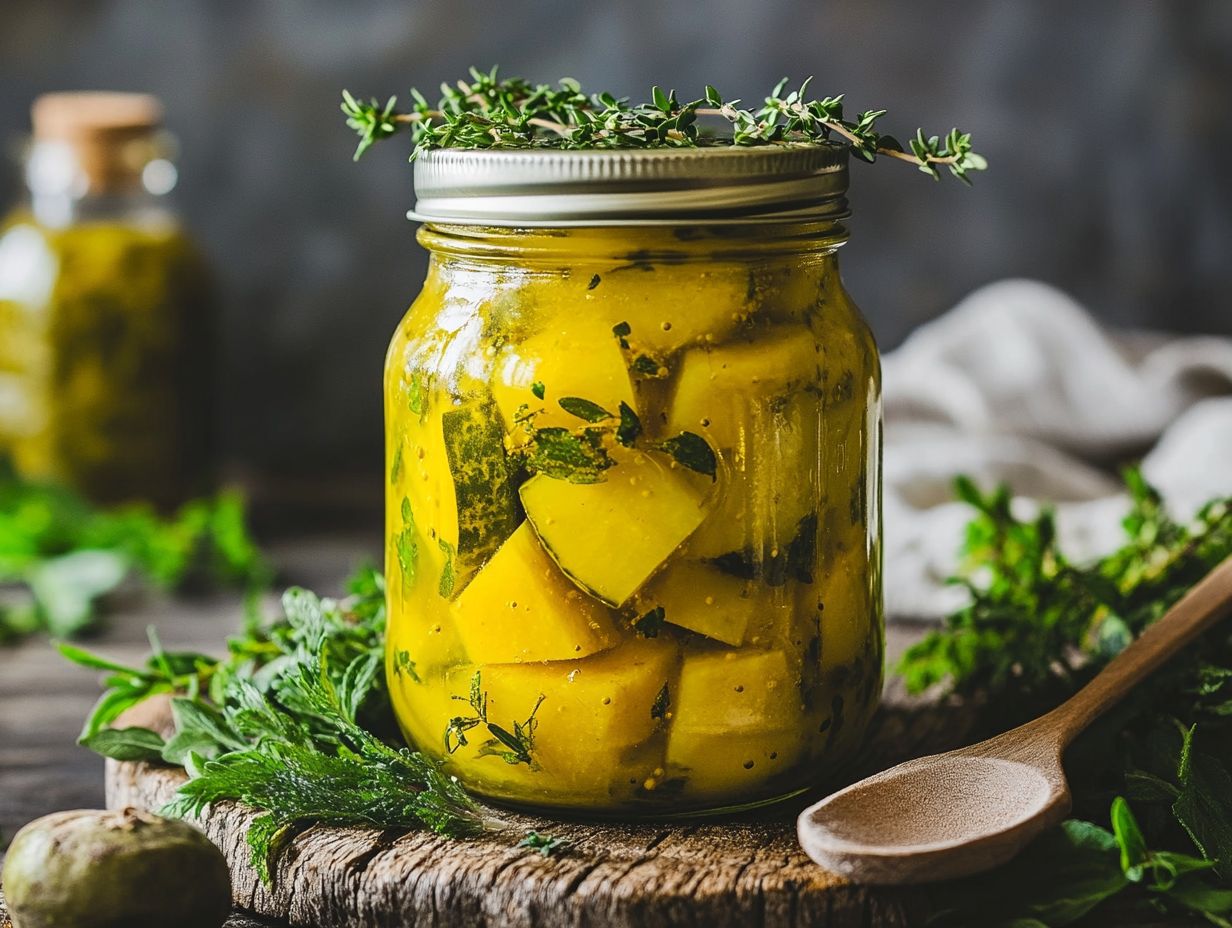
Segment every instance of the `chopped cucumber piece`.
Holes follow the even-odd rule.
[[[418,574],[429,579],[432,585],[455,596],[466,586],[473,574],[515,529],[520,520],[511,467],[505,452],[499,414],[490,397],[474,397],[424,421],[406,420],[407,448],[403,456],[400,476],[413,516],[423,538],[418,545]],[[441,581],[447,571],[452,575],[449,583]]]
[[[694,431],[716,448],[729,449],[760,444],[760,437],[748,432],[751,416],[759,415],[758,407],[800,388],[818,385],[821,380],[822,350],[810,329],[802,325],[785,325],[756,331],[733,342],[715,347],[698,347],[685,352],[679,363],[676,387],[669,409],[665,432]]]
[[[819,612],[822,667],[831,668],[852,664],[867,651],[870,636],[874,633],[873,604],[870,591],[871,575],[865,551],[861,548],[843,553],[834,559],[817,585],[801,590],[801,605]]]
[[[773,589],[728,574],[707,563],[680,560],[671,565],[655,578],[637,597],[638,613],[662,607],[666,622],[733,646],[739,646],[747,639],[751,628],[768,623],[772,615],[791,611],[791,601],[784,603]]]
[[[822,441],[822,411],[819,397],[812,393],[799,393],[782,401],[746,408],[748,415],[741,429],[753,441],[726,453],[715,510],[689,541],[689,555],[700,558],[717,558],[729,553],[740,553],[753,562],[770,561],[786,552],[803,518],[821,509],[823,493],[824,456]]]
[[[525,661],[554,661],[579,658],[613,646],[620,636],[608,610],[577,589],[561,572],[545,551],[528,523],[521,524],[477,574],[453,606],[454,623],[470,660],[475,663],[511,663]]]
[[[480,688],[487,698],[486,710],[489,721],[511,730],[513,721],[525,721],[542,695],[543,700],[536,714],[531,755],[533,765],[510,766],[497,757],[476,757],[488,734],[481,725],[466,734],[471,745],[456,752],[454,760],[467,764],[479,780],[491,778],[534,784],[550,784],[552,791],[600,789],[611,782],[612,772],[628,751],[649,738],[661,723],[651,713],[665,683],[673,687],[678,655],[672,643],[634,639],[603,653],[576,660],[546,663],[494,664],[479,666]],[[466,699],[471,679],[469,670],[449,674],[450,691]],[[470,711],[465,701],[455,700],[459,715]]]
[[[624,357],[610,326],[591,320],[571,319],[564,324],[553,324],[543,331],[508,349],[495,366],[492,388],[506,428],[516,439],[525,434],[518,420],[528,413],[534,413],[533,424],[535,428],[558,427],[574,429],[586,423],[560,406],[560,399],[581,398],[618,417],[621,402],[636,410],[637,404]]]
[[[464,587],[474,573],[514,531],[519,520],[511,468],[505,453],[498,411],[490,398],[484,396],[441,414],[442,440],[453,486],[456,535],[448,538],[443,531],[438,543],[448,562],[452,560],[452,577],[448,586],[442,581],[442,595],[454,595]]]
[[[792,667],[783,650],[757,651],[708,650],[686,654],[674,700],[674,731],[687,729],[718,731],[771,730],[791,727],[800,712],[800,694]]]
[[[678,774],[685,778],[691,791],[697,794],[739,797],[759,788],[776,775],[793,771],[805,748],[806,734],[802,727],[761,731],[726,732],[673,729],[668,746],[668,777]]]
[[[629,361],[634,361],[638,355],[645,354],[661,359],[685,346],[722,341],[747,321],[750,309],[748,300],[749,284],[747,269],[743,264],[722,265],[714,264],[689,275],[687,286],[671,286],[680,282],[680,275],[674,274],[669,278],[655,269],[655,257],[648,256],[647,270],[632,268],[603,274],[600,285],[587,294],[585,312],[603,320],[611,328],[623,323],[629,331],[623,336],[629,347]]]
[[[778,770],[789,770],[803,749],[806,732],[800,722],[802,703],[798,682],[783,651],[709,651],[686,654],[673,696],[672,723],[668,739],[666,760],[670,768],[685,768],[691,787],[708,792],[738,791],[743,784],[761,782]]]
[[[527,517],[553,559],[575,584],[613,607],[623,606],[700,524],[706,515],[704,491],[697,484],[702,478],[683,472],[658,454],[631,452],[619,455],[620,464],[609,470],[604,483],[578,484],[540,474],[525,482],[519,490]]]

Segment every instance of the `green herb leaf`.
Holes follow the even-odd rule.
[[[101,755],[119,761],[131,762],[135,761],[156,762],[160,761],[164,744],[162,737],[149,729],[138,727],[130,727],[121,729],[105,729],[79,740],[80,744]]]
[[[545,398],[546,390],[545,385],[540,381],[535,381],[531,387],[531,392],[537,399],[542,400]]]
[[[669,684],[665,682],[656,697],[650,711],[651,718],[661,720],[665,718],[670,704]]]
[[[665,609],[661,607],[654,607],[639,618],[634,620],[633,627],[639,635],[645,638],[656,638],[662,629],[665,621]]]
[[[623,446],[632,447],[642,432],[642,424],[635,412],[627,403],[621,401],[619,408],[620,422],[616,432],[617,441]]]
[[[655,379],[662,379],[670,373],[667,367],[648,355],[638,355],[630,366],[630,371],[640,376]]]
[[[628,350],[629,345],[627,338],[631,333],[632,329],[628,322],[620,322],[614,326],[612,330],[613,334],[618,340],[621,347]]]
[[[594,423],[614,418],[612,414],[597,404],[583,397],[562,397],[558,402],[561,408],[570,414],[591,423]]]
[[[716,479],[717,471],[717,459],[713,450],[704,439],[692,432],[684,431],[677,436],[663,441],[658,447],[669,454],[682,466]]]
[[[395,674],[399,676],[406,675],[415,683],[423,683],[416,670],[416,662],[411,660],[409,651],[405,650],[398,650],[395,654],[393,664]]]
[[[443,598],[449,599],[453,594],[455,585],[454,557],[455,553],[454,546],[447,542],[442,538],[438,538],[438,546],[445,559],[438,585],[438,594]]]
[[[570,840],[540,834],[534,830],[530,830],[517,846],[537,850],[543,857],[549,857],[566,851],[571,845]]]
[[[539,473],[576,483],[597,483],[605,479],[603,472],[615,464],[604,447],[604,430],[588,428],[577,434],[560,426],[532,430],[530,440],[522,452],[526,469],[532,473]]]

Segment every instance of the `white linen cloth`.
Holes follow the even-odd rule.
[[[1043,501],[1055,503],[1061,548],[1076,560],[1110,551],[1122,540],[1120,521],[1128,507],[1114,466],[1141,457],[1144,475],[1160,490],[1173,514],[1186,518],[1210,497],[1232,494],[1232,338],[1174,337],[1102,330],[1078,303],[1049,285],[1027,280],[1007,280],[980,288],[945,315],[921,327],[883,361],[885,414],[885,576],[887,613],[892,617],[936,618],[964,603],[963,590],[942,583],[953,572],[970,508],[953,500],[952,483],[958,473],[970,475],[984,490],[1004,481],[1014,489],[1024,514]]]

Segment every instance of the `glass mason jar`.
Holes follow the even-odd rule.
[[[168,507],[200,489],[208,467],[208,398],[209,328],[206,271],[198,252],[164,201],[177,180],[168,137],[162,131],[159,101],[140,94],[71,93],[43,95],[33,106],[34,137],[25,163],[30,199],[0,222],[0,456],[8,456],[23,477],[69,484],[100,503],[144,499]]]
[[[767,150],[717,149],[665,152],[434,152],[416,162],[418,238],[432,256],[424,288],[394,334],[386,365],[388,673],[395,711],[407,738],[481,796],[528,807],[654,817],[747,807],[795,795],[832,771],[857,747],[881,693],[884,648],[880,559],[880,392],[878,355],[869,330],[840,282],[836,251],[844,240],[846,157],[836,145]]]

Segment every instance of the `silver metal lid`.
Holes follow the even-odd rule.
[[[414,164],[415,207],[407,216],[421,222],[473,225],[534,227],[550,226],[663,225],[698,222],[706,224],[831,220],[849,215],[846,202],[848,149],[838,143],[753,147],[720,146],[683,149],[599,150],[434,150],[421,155]]]

